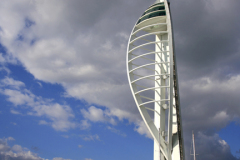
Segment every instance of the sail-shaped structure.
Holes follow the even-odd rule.
[[[181,117],[179,97],[177,75],[176,58],[175,60],[174,45],[170,12],[168,0],[157,0],[154,4],[149,7],[137,21],[131,33],[128,44],[127,55],[127,68],[128,78],[131,90],[137,106],[143,119],[151,134],[154,140],[154,160],[184,160],[184,150],[182,134]]]

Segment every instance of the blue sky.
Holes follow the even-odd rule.
[[[140,160],[153,159],[153,142],[142,120],[133,100],[127,80],[125,57],[128,37],[134,24],[138,18],[153,1],[140,0],[136,1],[122,0],[111,1],[105,0],[98,1],[56,0],[14,0],[10,1],[2,0],[0,4],[0,64],[0,160],[17,159],[86,160],[124,159],[129,160],[136,159]],[[240,129],[239,123],[240,111],[239,107],[240,83],[239,61],[240,57],[239,39],[240,35],[239,30],[240,24],[238,15],[240,7],[240,2],[236,1],[215,0],[205,1],[193,1],[187,0],[183,2],[171,0],[171,8],[173,21],[179,80],[186,160],[191,160],[190,151],[192,129],[196,136],[196,147],[200,159],[208,160],[217,159],[237,160],[240,141],[239,137]]]
[[[231,150],[232,154],[236,156],[236,157],[240,157],[239,148],[240,137],[239,136],[240,130],[239,123],[233,122],[231,123],[227,126],[221,130],[219,132],[220,137],[226,141],[227,143],[231,145]]]

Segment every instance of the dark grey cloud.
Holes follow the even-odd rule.
[[[186,1],[182,2],[178,1],[172,1],[171,5],[173,18],[176,48],[178,60],[178,63],[182,63],[179,67],[181,71],[186,73],[179,74],[181,78],[184,75],[186,78],[204,76],[219,73],[220,72],[222,76],[224,76],[222,72],[226,70],[228,66],[229,67],[236,70],[237,69],[234,63],[231,63],[231,59],[237,56],[239,52],[239,31],[240,23],[238,20],[238,11],[240,7],[239,1],[213,1]],[[234,72],[229,69],[228,72]]]
[[[240,116],[239,103],[238,82],[240,53],[239,40],[240,34],[239,30],[240,26],[240,22],[238,16],[240,5],[240,1],[225,1],[221,0],[201,1],[178,1],[172,0],[171,4],[176,52],[180,87],[180,92],[184,132],[186,157],[189,158],[189,151],[191,139],[191,130],[204,133],[207,138],[212,136],[232,121],[238,121]],[[229,147],[225,151],[223,146],[219,145],[220,138],[203,139],[203,136],[197,136],[197,140],[196,144],[200,146],[199,153],[199,159],[237,159],[231,155]]]
[[[197,140],[195,143],[199,144],[196,147],[196,154],[199,154],[195,157],[198,159],[204,160],[206,159],[210,159],[229,160],[239,160],[231,154],[230,148],[228,144],[217,135],[207,136],[201,133],[197,133],[199,134],[195,134],[197,138]],[[190,150],[186,151],[190,156]],[[191,151],[191,154],[193,154],[193,148]],[[192,158],[190,159],[193,159],[193,156],[191,156]]]

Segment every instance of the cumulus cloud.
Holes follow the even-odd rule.
[[[18,160],[47,160],[47,159],[39,157],[36,153],[31,152],[29,149],[16,144],[11,147],[8,145],[7,141],[10,140],[14,140],[14,138],[10,137],[6,138],[0,139],[0,159],[7,160],[5,159]],[[71,160],[69,159],[65,159],[61,157],[56,157],[51,160]]]
[[[92,141],[96,140],[100,141],[100,137],[96,134],[94,135],[78,135],[85,141]]]
[[[9,141],[13,141],[16,140],[12,137],[8,137],[7,140]]]
[[[105,110],[105,111],[99,108],[93,107],[95,106],[92,106],[88,108],[88,111],[84,109],[81,109],[81,112],[84,118],[89,120],[93,122],[108,122],[112,124],[116,124],[115,120],[114,119],[114,118],[107,116],[109,115],[109,111],[107,110]]]
[[[48,122],[44,120],[40,120],[39,123],[41,125],[48,125],[49,123]]]
[[[70,138],[69,137],[68,135],[62,135],[62,137],[66,138]]]
[[[7,151],[11,148],[7,145],[7,139],[0,139],[0,151]]]
[[[22,152],[23,150],[21,146],[19,145],[14,145],[12,148],[13,151],[18,152]]]
[[[23,82],[15,80],[11,78],[7,77],[5,77],[5,78],[1,80],[1,86],[4,87],[8,87],[16,89],[20,89],[20,87],[24,87],[25,85]]]
[[[201,132],[198,132],[197,137],[198,135],[198,138],[196,142],[198,145],[196,145],[196,150],[198,154],[199,154],[198,159],[212,159],[227,160],[225,159],[232,160],[237,160],[237,158],[232,155],[230,150],[230,146],[228,145],[226,141],[222,140],[218,135],[219,134],[214,134],[210,136],[206,135]],[[213,152],[219,153],[217,155],[213,154]]]
[[[80,124],[80,128],[83,130],[88,129],[92,126],[91,125],[87,120],[81,120]]]
[[[11,55],[7,54],[0,53],[0,64],[4,65],[8,63],[13,64],[18,64],[18,62],[17,58]]]
[[[24,83],[13,79],[8,77],[7,77],[1,81],[1,85],[6,87],[4,89],[0,90],[0,94],[1,93],[7,96],[7,100],[12,103],[17,107],[23,109],[23,104],[25,109],[27,105],[27,114],[30,115],[35,116],[46,117],[52,122],[49,122],[52,127],[56,130],[63,131],[76,127],[76,123],[71,120],[74,116],[70,107],[66,105],[62,105],[57,103],[53,103],[52,100],[43,98],[35,95],[28,90],[24,88],[19,88],[19,86],[24,86]],[[40,120],[39,124],[47,124],[49,123],[44,120]],[[12,109],[11,112],[13,114],[20,114],[19,112]],[[13,87],[10,89],[6,88],[9,86]]]
[[[105,121],[105,119],[104,115],[103,110],[97,108],[93,106],[91,106],[88,110],[87,112],[85,109],[80,110],[82,111],[81,112],[85,118],[89,119],[90,120],[95,122],[100,121]]]
[[[123,137],[126,137],[127,135],[119,130],[116,129],[112,127],[108,126],[107,129],[114,133],[115,133]]]
[[[43,160],[43,159],[30,151],[22,148],[20,145],[14,145],[12,148],[8,145],[6,140],[2,139],[0,139],[0,159],[8,159],[21,160],[19,159],[26,160]]]
[[[1,67],[0,68],[1,73],[3,71],[7,73],[8,76],[11,72],[10,69],[6,68],[8,67],[3,66]]]
[[[153,138],[147,127],[143,121],[138,121],[140,122],[136,123],[136,125],[134,129],[134,130],[138,132],[139,134],[144,135],[149,138],[153,139]]]
[[[21,114],[20,112],[13,109],[12,110],[11,108],[10,113],[18,115]]]
[[[191,120],[185,123],[185,125],[190,125],[187,127],[195,130],[200,128],[209,129],[213,126],[218,129],[225,127],[229,122],[236,120],[240,118],[240,114],[237,96],[236,95],[240,94],[239,89],[239,85],[236,85],[240,82],[238,74],[227,79],[221,80],[217,80],[212,76],[200,78],[196,80],[191,80],[182,82],[182,98],[185,106],[183,109],[183,116]],[[192,100],[187,102],[187,99],[191,99]]]
[[[211,143],[205,136],[198,136],[198,141],[195,143],[202,143],[206,140],[206,145],[212,143],[216,145],[224,144],[226,142],[218,138],[214,138],[212,137],[218,131],[223,128],[227,126],[230,122],[235,121],[239,121],[240,116],[239,105],[237,95],[240,94],[238,89],[239,87],[238,83],[239,79],[239,75],[234,75],[230,77],[220,80],[213,76],[203,77],[192,80],[187,80],[181,84],[182,88],[181,93],[181,98],[182,111],[183,122],[186,148],[190,145],[191,129],[197,132],[199,131],[206,134],[207,138],[212,136]],[[222,152],[222,154],[227,154],[221,159],[235,159],[228,150],[227,152]],[[202,159],[211,159],[211,157],[216,155],[213,153],[221,152],[216,150],[208,153],[209,155]],[[201,147],[201,152],[205,153],[204,149],[208,148]]]
[[[2,43],[8,50],[8,54],[16,57],[35,78],[46,82],[62,84],[66,90],[66,96],[70,96],[85,100],[90,103],[95,103],[99,105],[105,106],[110,109],[109,114],[116,116],[120,119],[127,118],[133,121],[140,117],[135,114],[137,110],[133,105],[133,100],[127,82],[127,78],[125,72],[125,53],[127,38],[128,34],[124,31],[115,29],[116,33],[113,36],[104,30],[99,33],[100,28],[105,29],[108,23],[103,23],[95,18],[96,15],[100,16],[108,22],[109,21],[102,12],[104,10],[95,10],[90,15],[95,15],[91,18],[84,16],[80,16],[71,12],[64,12],[67,10],[75,10],[73,11],[85,10],[85,7],[81,9],[79,7],[96,4],[87,1],[82,5],[83,2],[73,1],[53,1],[49,2],[47,1],[42,4],[35,5],[31,3],[26,4],[27,0],[20,3],[4,3],[3,6],[7,6],[10,10],[2,9],[2,14],[10,16],[6,19],[0,19],[2,31],[1,33]],[[88,31],[82,31],[90,27],[85,24],[92,24],[93,27]],[[102,37],[106,37],[107,34],[112,36],[107,39],[103,40]],[[57,10],[54,3],[58,3],[59,7]],[[114,26],[110,27],[114,29],[116,23],[110,23]],[[92,44],[99,44],[93,49]],[[107,2],[108,6],[112,6],[112,3]],[[13,20],[18,25],[12,25]],[[20,8],[25,7],[24,13]],[[11,8],[19,8],[14,9],[10,12]],[[107,13],[111,10],[105,10]],[[19,40],[19,35],[22,38]],[[120,3],[120,1],[114,3]],[[65,19],[63,22],[61,19]]]

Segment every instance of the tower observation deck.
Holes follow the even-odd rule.
[[[154,160],[184,160],[184,151],[182,130],[181,121],[181,115],[179,97],[176,62],[174,50],[174,45],[169,4],[168,0],[157,0],[154,4],[149,7],[137,21],[130,35],[127,52],[127,70],[130,87],[135,101],[141,115],[154,140]]]

